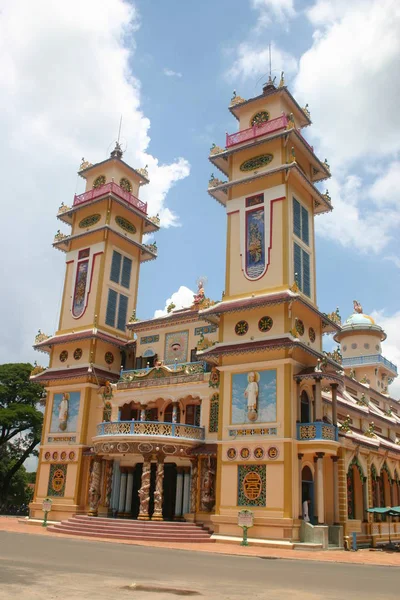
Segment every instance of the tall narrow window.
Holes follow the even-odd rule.
[[[117,323],[117,329],[124,331],[125,331],[127,320],[128,297],[121,294],[120,293],[119,298],[118,318]]]
[[[107,306],[106,313],[106,324],[113,327],[115,326],[115,320],[118,294],[113,289],[109,289]]]
[[[127,320],[128,297],[122,294],[118,294],[115,290],[109,289],[107,306],[106,311],[106,324],[110,326],[118,329],[122,331],[125,331]]]
[[[130,285],[131,272],[132,268],[132,260],[129,258],[116,251],[113,251],[112,261],[111,268],[110,276],[110,280],[128,289]]]
[[[304,250],[296,243],[294,243],[294,277],[301,291],[306,295],[310,297],[311,295],[311,287],[310,264],[310,255]]]
[[[131,271],[132,265],[132,260],[129,258],[124,256],[123,259],[122,267],[121,280],[120,282],[122,287],[129,288],[130,284]]]
[[[307,210],[293,197],[293,230],[294,234],[302,240],[305,244],[309,245],[309,215]]]
[[[112,260],[110,276],[110,280],[118,284],[120,283],[120,276],[121,266],[122,256],[119,252],[115,251],[113,253]]]

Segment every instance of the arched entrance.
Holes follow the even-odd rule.
[[[354,460],[350,463],[347,475],[347,491],[348,513],[348,519],[363,520],[364,516],[363,511],[363,487],[364,475],[362,469],[357,460]]]
[[[310,518],[310,522],[313,523],[314,519],[313,517],[314,513],[314,485],[313,476],[311,470],[308,466],[304,466],[302,470],[302,513],[304,516],[304,512],[303,508],[304,502],[311,501],[309,502],[308,513]]]
[[[308,395],[306,391],[304,389],[301,393],[301,423],[308,423],[312,422],[311,403]]]

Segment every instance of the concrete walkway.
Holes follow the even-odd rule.
[[[193,543],[154,542],[140,541],[120,541],[119,544],[163,548],[167,548],[207,553],[278,559],[305,560],[338,563],[389,566],[400,566],[400,553],[393,553],[385,551],[364,549],[354,552],[347,552],[338,550],[330,551],[312,551],[257,547],[253,546],[244,547],[230,543],[203,543],[199,544]],[[29,523],[20,518],[10,517],[0,517],[0,531],[4,531],[27,534],[72,539],[70,535],[51,533],[38,524]],[[104,538],[96,538],[96,542],[107,542],[116,544],[115,540]],[[93,538],[82,536],[73,536],[74,539],[93,541]]]

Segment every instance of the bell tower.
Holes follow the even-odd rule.
[[[109,158],[95,165],[83,160],[78,173],[87,182],[84,193],[74,196],[72,206],[61,205],[56,217],[71,228],[70,234],[56,233],[53,244],[55,248],[65,253],[66,265],[61,308],[58,330],[50,337],[39,330],[34,346],[37,350],[49,353],[49,367],[45,370],[35,369],[34,380],[44,384],[47,391],[47,399],[39,461],[38,481],[32,506],[33,513],[45,496],[58,498],[53,503],[54,518],[63,518],[78,511],[86,502],[87,490],[82,488],[82,481],[87,475],[88,464],[84,457],[95,433],[97,424],[102,422],[106,396],[98,391],[110,388],[109,383],[118,379],[122,363],[133,364],[133,354],[125,344],[132,338],[126,327],[129,320],[134,322],[137,298],[140,267],[143,262],[155,259],[157,255],[157,243],[143,244],[143,235],[159,230],[159,217],[150,218],[147,213],[147,204],[139,199],[139,188],[149,182],[147,169],[134,169],[123,160],[123,153],[118,141]]]

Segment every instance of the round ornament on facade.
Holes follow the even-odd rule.
[[[120,187],[127,192],[131,193],[132,189],[132,185],[130,181],[126,178],[121,178],[120,181]]]
[[[59,360],[62,362],[65,362],[68,358],[68,352],[67,350],[62,350],[59,356]]]
[[[114,355],[110,352],[106,352],[105,355],[105,362],[110,365],[113,364],[114,360]]]
[[[264,450],[262,447],[258,447],[254,449],[254,458],[258,459],[262,459],[264,456]]]
[[[343,352],[346,352],[347,351],[347,347],[345,344],[342,348]]]
[[[247,321],[243,320],[240,320],[235,326],[235,332],[236,334],[241,336],[246,334],[248,332],[249,326]]]
[[[262,154],[264,155],[259,155],[245,161],[240,165],[240,171],[251,171],[268,165],[273,159],[273,154]]]
[[[136,233],[136,227],[128,220],[123,217],[120,216],[116,216],[115,219],[116,224],[121,228],[127,232],[132,234]]]
[[[51,456],[51,453],[50,452],[46,452],[44,456],[44,457],[46,460],[50,460]]]
[[[264,317],[261,317],[258,323],[258,327],[261,332],[269,332],[273,325],[273,320],[271,317],[267,316],[262,316]]]
[[[250,456],[250,452],[249,448],[245,447],[240,450],[240,455],[242,459],[247,460]]]
[[[247,473],[243,480],[243,494],[248,500],[253,501],[257,499],[260,495],[262,491],[262,481],[260,476],[257,471],[251,471]]]
[[[370,344],[369,343],[365,343],[364,346],[365,349],[369,349],[370,348]]]
[[[314,343],[316,338],[316,334],[314,329],[311,326],[308,331],[309,338],[312,343]]]
[[[101,218],[101,214],[93,214],[82,219],[79,223],[79,228],[88,228],[94,225],[99,222]]]
[[[230,460],[234,460],[237,456],[237,452],[235,448],[232,447],[227,450],[227,458]]]
[[[75,458],[75,452],[73,451],[72,450],[69,454],[69,460],[74,460]]]
[[[269,447],[267,453],[269,459],[273,460],[277,459],[279,455],[279,451],[277,447],[273,446]]]
[[[380,351],[380,347],[381,346],[377,345],[375,347],[377,351]]]
[[[357,343],[352,343],[351,346],[352,349],[356,349],[357,347]]]
[[[67,453],[64,451],[62,451],[60,455],[61,460],[66,460],[67,457]]]
[[[53,452],[52,456],[53,460],[57,460],[59,456],[58,452]]]
[[[106,179],[105,175],[100,175],[94,180],[93,184],[93,188],[96,189],[100,188],[101,187],[106,184]]]
[[[295,324],[295,328],[297,332],[300,336],[303,336],[304,334],[305,329],[303,321],[299,319],[296,319]]]
[[[252,117],[250,122],[251,126],[256,126],[268,121],[270,117],[269,113],[266,111],[259,111]]]
[[[83,352],[81,348],[76,348],[73,355],[75,360],[80,360],[82,356]]]

